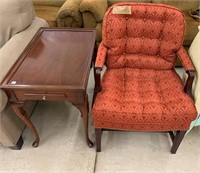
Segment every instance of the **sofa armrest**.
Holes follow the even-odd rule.
[[[80,5],[80,10],[82,13],[87,12],[89,12],[93,14],[97,23],[99,23],[103,21],[103,19],[104,15],[108,8],[107,0],[82,0],[81,4]]]
[[[79,10],[79,6],[81,2],[81,0],[66,0],[65,2],[60,9],[57,14],[57,26],[60,27],[81,27],[83,22],[82,16],[80,11]]]
[[[0,71],[1,69],[0,76],[0,84],[12,66],[18,58],[25,48],[40,27],[46,27],[48,26],[47,22],[37,17],[32,21],[32,24],[27,28],[23,31],[16,34],[0,49]],[[6,105],[7,104],[7,100],[4,91],[0,90],[0,112],[2,112]]]
[[[99,68],[102,69],[105,63],[107,52],[107,46],[106,48],[102,42],[101,42],[99,46],[96,59],[95,64],[95,68]]]

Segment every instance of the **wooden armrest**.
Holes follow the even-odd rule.
[[[94,75],[95,81],[95,87],[93,97],[92,106],[93,106],[96,96],[101,90],[101,74],[102,68],[100,67],[95,67],[94,69],[94,73],[95,77]]]
[[[186,70],[186,72],[188,75],[188,77],[185,84],[184,88],[184,92],[191,96],[192,96],[192,86],[194,78],[196,73],[194,69],[190,69],[192,70]]]
[[[102,68],[100,67],[95,67],[95,88],[96,94],[101,91],[101,74]]]

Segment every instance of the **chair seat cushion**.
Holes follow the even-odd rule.
[[[94,127],[99,128],[138,131],[151,131],[186,130],[189,128],[191,121],[196,118],[197,113],[192,100],[183,90],[184,88],[181,80],[174,70],[163,70],[141,69],[122,68],[120,69],[107,69],[102,80],[102,91],[98,93],[94,104],[92,113],[94,122]]]

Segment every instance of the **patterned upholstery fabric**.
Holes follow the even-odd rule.
[[[101,42],[98,49],[97,56],[95,63],[95,67],[103,67],[104,66],[107,54],[107,49],[103,44],[103,42]]]
[[[182,63],[185,70],[193,70],[194,68],[193,64],[189,56],[186,52],[184,48],[182,46],[181,48],[178,52],[177,50],[177,55],[178,55]]]
[[[166,131],[170,129],[175,130],[183,130],[188,129],[190,122],[197,116],[192,99],[188,95],[183,92],[183,85],[181,80],[174,70],[160,70],[140,69],[122,68],[120,69],[108,69],[104,75],[102,82],[102,91],[98,94],[94,105],[93,112],[94,124],[95,128],[118,129],[128,130],[135,129],[133,130]]]
[[[138,68],[165,69],[171,69],[175,64],[175,52],[180,49],[184,38],[185,28],[185,22],[183,13],[173,7],[163,6],[165,5],[145,4],[147,5],[134,3],[134,5],[131,5],[132,15],[122,15],[112,14],[112,8],[109,9],[105,15],[103,27],[103,42],[105,46],[109,48],[107,63],[108,67],[115,68],[127,67]],[[128,5],[132,3],[123,3],[120,5]],[[112,7],[118,6],[117,4]]]
[[[101,85],[102,89],[97,95],[92,112],[95,128],[128,130],[143,131],[156,131],[187,130],[192,120],[196,119],[197,113],[193,101],[183,90],[184,86],[180,78],[175,72],[174,67],[177,52],[182,58],[183,63],[186,69],[193,69],[193,64],[182,47],[185,29],[184,14],[177,9],[169,6],[154,4],[130,3],[119,3],[109,8],[104,18],[103,29],[103,40],[99,48],[95,65],[97,67],[102,67],[106,61],[107,69],[103,77]],[[133,13],[129,15],[116,14],[112,14],[112,8],[119,5],[130,5]]]

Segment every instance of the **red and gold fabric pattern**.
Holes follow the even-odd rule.
[[[176,59],[175,53],[180,49],[184,38],[185,28],[185,23],[184,16],[182,12],[175,8],[163,5],[154,4],[128,3],[122,3],[115,5],[108,10],[104,18],[103,27],[103,43],[109,50],[107,56],[107,66],[113,68],[129,67],[134,68],[140,68],[163,69],[170,69],[174,67]],[[112,14],[112,8],[121,5],[131,5],[132,14]]]
[[[183,90],[183,85],[181,80],[174,70],[160,70],[138,69],[124,68],[122,69],[108,69],[103,76],[102,85],[102,91],[98,93],[94,103],[92,115],[93,115],[94,125],[95,128],[115,129],[127,130],[146,131],[166,131],[170,129],[173,130],[188,130],[191,121],[194,120],[197,114],[192,100]]]
[[[95,65],[97,67],[102,67],[106,62],[107,69],[103,77],[101,85],[102,90],[97,95],[92,112],[95,128],[124,130],[145,131],[160,131],[187,130],[192,120],[196,119],[197,113],[193,101],[184,91],[184,87],[180,78],[176,73],[174,69],[177,53],[183,63],[184,69],[194,69],[193,65],[189,57],[186,53],[182,46],[185,30],[185,22],[183,13],[176,8],[164,5],[141,3],[118,3],[108,9],[104,17],[103,28],[103,39],[99,48]],[[112,14],[112,9],[116,6],[131,6],[131,14]]]
[[[186,51],[182,46],[181,48],[178,52],[177,50],[177,54],[182,63],[183,67],[184,67],[185,71],[190,70],[194,70],[194,66],[193,63],[190,58]]]

